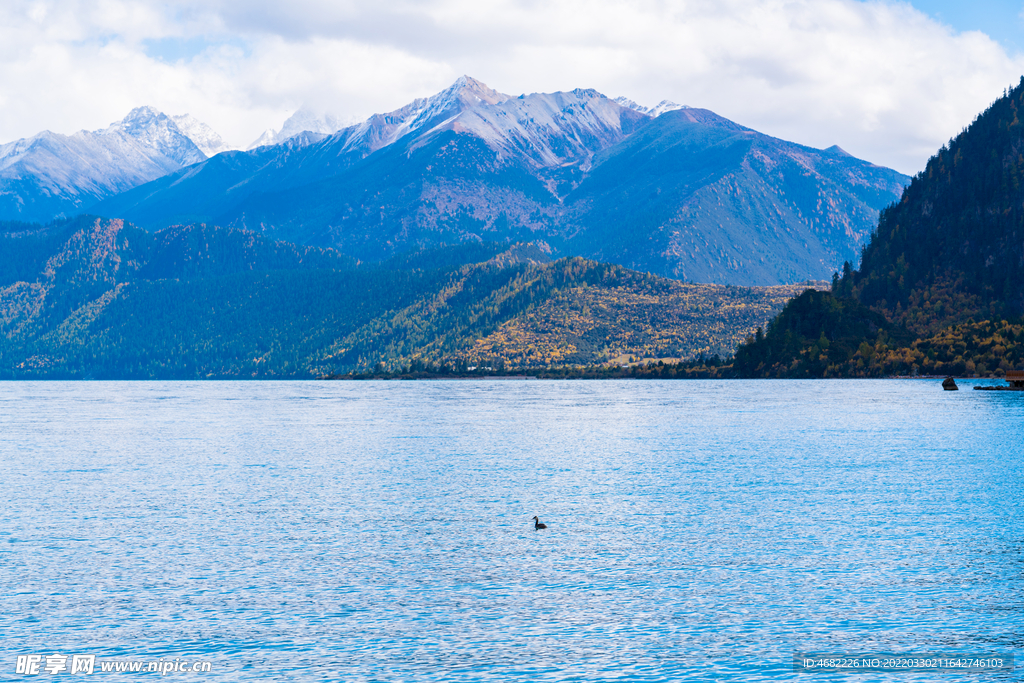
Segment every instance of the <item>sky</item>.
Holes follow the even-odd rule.
[[[665,99],[711,111],[764,133],[820,149],[836,144],[856,156],[911,174],[1024,74],[1024,2],[921,0],[377,0],[176,0],[5,0],[0,6],[0,144],[48,130],[64,134],[106,127],[142,104],[172,115],[188,113],[210,125],[230,143],[243,148],[303,105],[355,122],[440,91],[465,73],[508,95],[592,87],[611,97],[623,95],[649,106]]]

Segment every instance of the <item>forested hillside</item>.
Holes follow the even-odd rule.
[[[544,244],[495,245],[473,244],[411,253],[370,268],[330,249],[297,246],[242,231],[201,226],[179,226],[151,234],[118,221],[84,218],[45,226],[8,223],[0,227],[0,378],[307,378],[380,368],[393,370],[423,363],[464,369],[475,365],[511,369],[603,364],[616,365],[656,358],[687,358],[727,352],[804,287],[747,288],[686,284],[578,258],[552,261]]]
[[[1016,342],[1022,333],[1021,316],[1024,311],[1024,186],[1024,78],[930,160],[924,171],[915,177],[899,201],[882,212],[879,225],[865,249],[859,270],[848,268],[834,281],[831,293],[808,294],[792,302],[768,328],[765,335],[738,349],[735,369],[742,374],[757,376],[875,376],[891,374],[1000,374],[1024,362]]]

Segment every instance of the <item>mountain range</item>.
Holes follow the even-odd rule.
[[[310,377],[362,372],[464,372],[475,366],[515,369],[602,367],[614,374],[648,361],[644,376],[824,377],[941,374],[999,376],[1024,364],[1024,134],[1024,78],[933,157],[894,202],[886,204],[896,173],[853,158],[838,148],[815,150],[765,136],[704,110],[663,103],[657,116],[634,104],[588,91],[509,97],[467,78],[440,94],[330,134],[309,131],[245,152],[207,153],[190,135],[215,142],[197,123],[141,109],[109,129],[64,138],[47,134],[4,148],[7,169],[36,167],[36,187],[79,179],[60,155],[76,150],[107,150],[109,160],[128,149],[144,170],[161,164],[179,169],[93,205],[139,222],[84,216],[42,224],[0,221],[0,377]],[[848,258],[828,290],[819,283],[751,288],[679,282],[695,268],[702,278],[791,278],[810,264],[847,253],[877,205],[885,205],[856,266]],[[723,355],[745,336],[732,361],[674,365],[673,361]]]
[[[897,172],[851,157],[840,149],[817,150],[769,137],[707,111],[665,102],[648,109],[624,98],[613,100],[593,90],[509,96],[466,76],[440,93],[332,133],[311,114],[296,115],[295,129],[308,117],[318,129],[296,133],[287,127],[252,150],[215,153],[215,146],[197,144],[193,130],[147,109],[148,120],[182,151],[168,155],[167,144],[126,155],[120,169],[103,149],[109,131],[75,134],[95,147],[78,158],[103,158],[82,168],[58,162],[77,153],[66,145],[45,157],[4,153],[0,218],[43,221],[79,210],[125,220],[149,230],[197,222],[243,229],[300,244],[332,247],[362,261],[383,261],[406,251],[467,242],[545,241],[557,256],[579,255],[683,280],[740,284],[773,284],[829,277],[845,260],[855,260],[881,209],[896,200],[908,179]],[[136,113],[113,127],[122,146],[143,147]],[[39,142],[66,138],[45,132],[31,141]]]

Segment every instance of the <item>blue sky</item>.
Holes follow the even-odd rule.
[[[950,25],[959,31],[982,31],[1009,50],[1020,52],[1024,46],[1024,19],[1020,16],[1024,8],[1024,2],[1012,2],[1000,0],[972,0],[968,1],[936,0],[914,0],[911,4],[916,8],[928,14],[943,23]]]
[[[856,156],[912,174],[921,169],[929,156],[1024,74],[1024,4],[985,0],[963,3],[935,0],[604,0],[295,0],[283,3],[243,0],[6,0],[0,4],[0,144],[48,130],[66,134],[105,127],[139,105],[150,105],[169,114],[190,114],[213,127],[230,143],[244,148],[268,128],[278,128],[289,115],[304,106],[352,122],[438,92],[466,73],[509,95],[592,87],[611,97],[623,95],[650,106],[664,99],[707,109],[762,132],[813,147],[840,146]]]

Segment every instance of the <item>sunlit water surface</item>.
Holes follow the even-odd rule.
[[[0,383],[0,614],[0,679],[13,678],[17,654],[88,653],[103,658],[211,660],[211,674],[169,674],[174,679],[249,681],[483,681],[876,680],[929,681],[937,674],[795,674],[793,652],[1002,652],[1024,657],[1024,393],[942,391],[937,381],[663,382],[596,381]],[[983,680],[1018,680],[1020,671],[985,676]],[[533,514],[550,526],[535,532]]]

